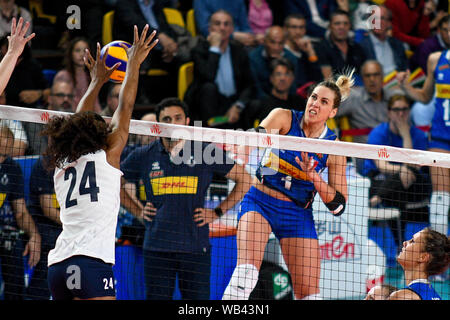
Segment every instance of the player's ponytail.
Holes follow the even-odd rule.
[[[341,75],[339,75],[335,83],[339,89],[340,90],[341,98],[340,100],[341,102],[348,98],[350,91],[354,84],[353,74],[354,74],[355,69],[351,69],[351,70]]]
[[[354,84],[353,76],[355,69],[350,69],[337,77],[337,81],[332,78],[323,81],[317,84],[310,92],[312,92],[315,87],[323,86],[328,88],[335,92],[335,96],[333,108],[339,107],[341,102],[347,99]]]

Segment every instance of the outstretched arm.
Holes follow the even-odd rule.
[[[101,51],[99,42],[97,46],[96,60],[94,60],[90,53],[88,49],[86,49],[86,53],[84,57],[84,61],[86,66],[90,71],[91,81],[88,88],[86,92],[81,99],[77,107],[76,112],[94,111],[95,107],[95,102],[102,87],[109,79],[110,75],[120,66],[120,61],[110,68],[108,68],[105,63],[108,52],[107,48],[102,60],[100,57],[100,53]]]
[[[25,45],[29,41],[36,35],[33,33],[27,37],[25,37],[30,25],[30,22],[26,22],[25,25],[22,16],[16,25],[16,18],[12,18],[11,30],[11,34],[8,38],[8,50],[3,58],[0,63],[0,94],[2,94],[7,85],[15,67],[17,61],[19,57],[22,53]]]
[[[149,27],[147,24],[139,37],[137,26],[134,26],[134,38],[133,45],[129,48],[122,46],[127,50],[128,60],[126,74],[119,95],[119,103],[118,107],[114,113],[111,122],[112,132],[109,138],[108,160],[110,164],[119,168],[120,166],[120,155],[128,140],[129,126],[135,102],[137,92],[140,66],[154,46],[158,43],[158,39],[152,41],[156,34],[155,30],[147,37]]]
[[[399,72],[396,79],[400,82],[402,89],[404,89],[410,98],[415,101],[419,101],[423,103],[428,103],[433,97],[435,81],[434,76],[434,71],[435,69],[441,54],[441,52],[433,52],[428,58],[427,64],[427,68],[428,72],[424,83],[421,89],[415,88],[410,84],[408,80],[409,76],[409,71],[405,72]]]

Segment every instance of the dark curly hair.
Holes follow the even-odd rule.
[[[112,130],[102,117],[94,112],[89,111],[87,112],[76,113],[69,116],[56,116],[51,118],[42,131],[40,135],[48,136],[49,140],[48,146],[44,154],[45,164],[48,170],[52,170],[56,167],[61,168],[65,162],[71,163],[83,155],[96,152],[101,149],[107,149],[108,145],[107,138]]]
[[[428,264],[426,272],[430,276],[436,275],[441,273],[445,271],[449,266],[450,262],[450,239],[445,235],[433,230],[430,228],[426,228],[425,231],[426,236],[425,237],[424,251],[430,254],[431,258]]]

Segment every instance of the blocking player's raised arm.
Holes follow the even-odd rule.
[[[124,45],[122,46],[127,52],[128,59],[126,73],[119,95],[119,103],[118,107],[114,113],[111,122],[111,126],[113,131],[111,137],[111,149],[116,149],[120,153],[127,143],[130,121],[135,102],[137,92],[140,66],[154,47],[158,42],[158,39],[153,40],[157,31],[153,31],[148,37],[147,34],[149,27],[147,24],[139,37],[137,26],[134,26],[134,39],[133,44],[129,49]]]

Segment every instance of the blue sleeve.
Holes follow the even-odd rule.
[[[22,171],[19,164],[15,163],[10,168],[10,174],[8,175],[10,188],[9,193],[10,191],[9,198],[11,200],[15,200],[19,199],[24,198],[24,180]]]
[[[369,134],[367,143],[369,144],[380,145],[386,145],[386,139],[385,134],[383,128],[383,124],[381,124],[373,129]]]
[[[42,161],[38,160],[34,165],[31,173],[29,182],[30,186],[30,193],[37,195],[48,194],[53,194],[55,193],[54,189],[54,185],[53,178],[52,174],[45,169],[42,165]]]
[[[212,13],[207,6],[207,1],[203,0],[194,0],[193,3],[194,12],[195,16],[196,26],[200,34],[206,37],[207,37],[208,33],[208,22],[209,18]]]
[[[141,154],[142,156],[142,153],[140,149],[136,149],[138,150],[133,150],[125,159],[125,160],[121,162],[120,168],[123,173],[123,177],[126,181],[134,183],[138,183],[140,174],[140,166],[142,159]]]
[[[249,25],[248,19],[248,15],[244,1],[240,1],[239,3],[241,4],[238,9],[238,13],[237,11],[238,16],[234,17],[235,23],[235,31],[246,32],[252,33],[252,31]]]
[[[414,129],[413,142],[413,148],[417,150],[428,150],[429,142],[425,133],[419,129],[412,127],[413,131]]]

